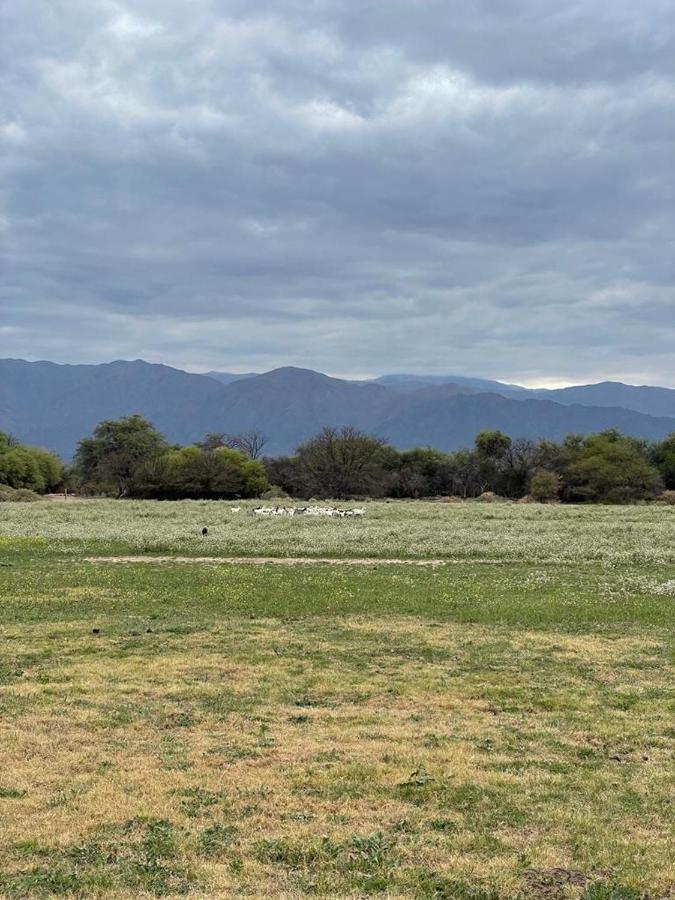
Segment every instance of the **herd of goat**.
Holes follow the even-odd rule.
[[[334,517],[359,517],[365,515],[365,508],[357,508],[343,509],[332,507],[306,506],[307,507],[280,507],[282,506],[271,507],[261,506],[252,509],[250,514],[260,516],[311,516]],[[231,512],[236,513],[241,511],[241,507],[232,507]]]

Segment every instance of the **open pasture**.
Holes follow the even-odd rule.
[[[552,507],[504,504],[368,503],[364,519],[254,518],[226,503],[48,502],[0,507],[0,897],[389,897],[452,900],[564,900],[655,900],[675,896],[673,848],[673,625],[675,617],[675,510],[662,507]],[[368,565],[230,565],[232,556],[371,558]],[[209,557],[207,562],[88,563],[86,558],[139,555]],[[397,565],[395,559],[443,560],[438,566]]]

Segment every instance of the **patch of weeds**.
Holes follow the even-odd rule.
[[[20,790],[15,788],[7,787],[0,786],[0,799],[21,799],[26,796],[27,792],[24,790]]]
[[[351,864],[357,863],[358,867],[368,869],[381,867],[389,862],[392,844],[381,832],[377,832],[364,837],[356,835],[352,836],[348,848],[348,857]]]
[[[36,839],[29,839],[11,844],[6,849],[14,856],[35,858],[36,857],[49,857],[52,851],[47,847],[41,844]]]
[[[118,827],[101,829],[97,840],[64,848],[30,848],[27,844],[22,855],[29,855],[41,861],[26,869],[0,874],[0,892],[9,898],[33,898],[70,894],[81,897],[97,895],[103,891],[130,889],[135,892],[161,897],[186,895],[196,884],[193,874],[175,862],[178,850],[178,836],[175,826],[167,820],[135,819]]]
[[[530,869],[523,873],[523,880],[532,896],[544,898],[544,900],[561,900],[568,895],[568,888],[573,887],[585,890],[580,900],[643,900],[647,900],[647,896],[634,889],[626,887],[611,880],[612,869],[604,869],[585,872],[564,868],[552,868],[548,869]]]
[[[415,769],[409,776],[408,780],[399,784],[399,788],[410,788],[423,787],[425,786],[434,780],[434,776],[431,775],[422,764]]]
[[[237,829],[233,826],[221,823],[217,823],[203,830],[199,836],[199,849],[201,854],[208,857],[215,857],[219,856],[232,845],[236,838],[237,834]]]
[[[189,769],[189,764],[185,756],[185,743],[169,734],[163,736],[160,754],[162,768],[171,771],[184,771]]]
[[[326,865],[328,861],[336,859],[340,852],[340,845],[335,843],[328,837],[324,837],[319,844],[309,845],[289,841],[283,838],[259,840],[256,844],[254,850],[256,858],[261,862],[283,865],[291,869],[306,868],[319,865]]]
[[[420,765],[412,772],[406,781],[399,783],[396,787],[398,792],[402,798],[416,805],[421,805],[429,801],[438,790],[438,786],[435,782],[434,776],[429,773],[423,765]]]
[[[221,800],[221,796],[214,792],[198,787],[193,787],[180,790],[175,792],[182,798],[179,805],[180,811],[189,818],[198,818],[209,814],[209,808],[218,804]]]
[[[74,868],[64,867],[56,863],[48,868],[35,867],[28,870],[4,874],[0,872],[0,889],[5,898],[32,898],[71,894],[83,896],[95,889],[105,889],[110,887],[110,881],[103,872],[96,877],[80,873]]]
[[[301,714],[297,715],[293,715],[289,716],[288,721],[292,724],[298,725],[305,724],[311,721],[311,717],[306,714]]]
[[[429,822],[429,826],[432,830],[445,833],[456,833],[459,829],[459,823],[454,820],[446,818],[436,818],[438,819],[433,819]]]
[[[73,786],[74,787],[58,790],[48,801],[47,806],[50,808],[57,808],[66,806],[72,801],[81,795],[84,791],[83,787]]]
[[[434,733],[430,733],[425,735],[422,743],[425,748],[432,749],[440,748],[443,744],[447,742],[447,738],[438,735]]]
[[[270,728],[268,724],[264,722],[262,722],[259,729],[257,739],[257,746],[264,748],[274,747],[275,741],[274,737],[270,733]]]
[[[380,831],[366,836],[354,835],[340,843],[325,836],[319,843],[307,845],[282,839],[271,839],[259,841],[255,848],[256,858],[261,862],[284,866],[294,874],[296,882],[306,891],[318,890],[327,877],[332,891],[339,885],[344,892],[353,891],[372,893],[388,890],[392,883],[396,859],[391,841]]]
[[[350,704],[357,705],[365,703],[369,701],[373,695],[371,692],[354,690],[343,697],[343,702],[346,704]]]
[[[243,871],[244,867],[244,864],[241,858],[237,856],[235,856],[230,859],[229,864],[229,868],[232,873],[236,875],[240,875]]]
[[[162,727],[167,729],[176,728],[191,728],[195,726],[196,720],[193,715],[186,711],[177,711],[179,712],[172,713],[165,717],[162,723]]]
[[[414,871],[405,881],[409,881],[413,896],[419,900],[500,900],[500,896],[496,891],[468,884],[464,881],[447,877],[425,869],[420,869]]]
[[[417,830],[416,826],[409,819],[405,818],[397,821],[393,823],[391,827],[394,832],[401,833],[415,833]]]
[[[381,761],[385,764],[392,764],[397,765],[400,761],[400,757],[398,754],[388,753],[384,753],[381,758]]]
[[[239,695],[227,690],[219,690],[216,694],[200,699],[199,704],[203,712],[224,722],[234,713],[250,713],[258,704],[258,699],[256,695]]]
[[[9,665],[0,665],[0,684],[9,684],[18,680],[23,676],[24,672],[22,669]]]
[[[313,821],[317,818],[315,814],[311,813],[285,813],[280,816],[281,820],[289,821],[293,821],[308,822]]]
[[[638,890],[618,883],[599,883],[589,886],[582,896],[581,900],[648,900],[649,896]]]
[[[320,707],[334,707],[336,704],[335,700],[327,697],[314,696],[309,694],[304,694],[297,697],[293,700],[293,705],[297,707],[305,707],[309,708]]]
[[[246,759],[254,759],[259,757],[260,753],[258,749],[254,747],[236,746],[228,746],[230,747],[220,748],[217,752],[226,762],[235,762]]]
[[[345,752],[337,749],[333,749],[319,752],[314,756],[314,761],[321,763],[328,763],[337,762],[344,758]]]
[[[296,776],[294,789],[296,793],[323,798],[329,800],[338,800],[346,798],[362,798],[366,792],[377,794],[381,792],[381,788],[377,780],[377,772],[373,767],[360,763],[349,763],[339,762],[334,765],[318,769],[308,768],[302,776]]]
[[[443,805],[460,811],[466,816],[480,822],[482,828],[496,827],[505,823],[512,825],[522,824],[527,818],[526,812],[515,806],[509,798],[494,788],[482,787],[470,781],[457,784],[444,784],[441,794]]]

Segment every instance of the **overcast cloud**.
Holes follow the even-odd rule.
[[[81,363],[140,357],[192,369],[261,370],[292,363],[336,374],[365,375],[396,371],[477,374],[539,384],[611,379],[675,385],[675,6],[664,0],[342,0],[0,0],[0,355]]]

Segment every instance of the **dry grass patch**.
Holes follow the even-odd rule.
[[[91,622],[6,628],[4,634],[21,666],[0,686],[2,759],[0,884],[7,897],[78,893],[83,896],[227,896],[243,890],[253,896],[362,896],[366,893],[430,897],[515,897],[557,869],[584,873],[565,885],[566,897],[592,890],[602,869],[636,890],[666,891],[675,878],[666,829],[672,744],[663,710],[671,679],[660,641],[653,638],[582,636],[395,618],[356,617],[338,620],[229,620],[211,627],[147,631],[134,620],[127,634],[92,633]]]

